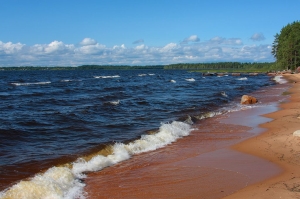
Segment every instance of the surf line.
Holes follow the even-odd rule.
[[[93,157],[88,161],[83,158],[79,158],[74,162],[68,165],[57,167],[52,167],[44,173],[37,174],[32,178],[28,180],[23,180],[9,188],[1,192],[0,193],[0,199],[12,199],[19,198],[17,199],[37,198],[68,199],[76,198],[83,199],[88,195],[83,190],[84,186],[83,179],[86,178],[86,173],[101,170],[106,167],[111,166],[128,159],[133,155],[149,151],[152,151],[170,144],[178,139],[189,135],[193,129],[189,124],[177,121],[174,121],[170,123],[162,123],[157,133],[146,135],[142,135],[140,139],[131,142],[127,144],[121,143],[115,143],[111,148],[111,154],[106,156],[102,155],[97,155]]]

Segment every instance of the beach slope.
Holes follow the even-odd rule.
[[[290,96],[288,102],[281,103],[278,111],[264,115],[264,116],[272,119],[272,121],[261,124],[260,127],[268,129],[264,133],[237,144],[232,147],[235,150],[257,156],[265,159],[280,166],[284,170],[281,174],[267,180],[246,187],[229,196],[225,197],[226,199],[245,198],[262,198],[266,199],[273,198],[300,198],[300,137],[294,136],[293,133],[300,129],[300,74],[283,75],[291,83],[291,87],[285,94]]]

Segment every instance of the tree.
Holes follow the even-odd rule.
[[[275,37],[272,47],[272,53],[276,59],[277,65],[282,69],[291,69],[295,70],[299,65],[300,67],[300,22],[297,21],[287,25],[281,29],[280,34],[277,33],[274,37]]]

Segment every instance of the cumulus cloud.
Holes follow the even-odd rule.
[[[61,52],[66,50],[67,51],[73,48],[73,45],[66,45],[61,41],[54,41],[49,44],[45,46],[44,51],[47,53],[54,53]]]
[[[22,48],[26,45],[19,43],[17,43],[15,44],[11,42],[3,43],[1,40],[0,42],[0,55],[1,53],[1,52],[7,54],[11,54],[16,53],[22,50]]]
[[[134,48],[137,50],[143,50],[148,48],[146,45],[142,44],[143,45],[139,45]]]
[[[175,43],[170,43],[168,44],[163,47],[162,47],[160,51],[163,52],[170,52],[171,51],[179,48],[179,45]]]
[[[261,33],[256,33],[252,35],[250,39],[254,41],[260,41],[265,40],[265,38],[263,34]]]
[[[139,44],[144,43],[144,40],[142,39],[140,39],[135,41],[131,44]]]
[[[184,44],[191,42],[199,42],[200,40],[197,35],[192,35],[184,39],[181,43]]]
[[[0,66],[42,65],[43,66],[76,66],[85,64],[89,64],[100,63],[98,64],[134,65],[138,64],[143,65],[148,65],[167,64],[178,63],[201,62],[230,61],[251,61],[260,62],[274,61],[271,51],[271,45],[254,45],[250,46],[244,45],[241,39],[237,38],[231,38],[215,37],[203,42],[197,42],[192,45],[184,45],[172,42],[159,47],[149,46],[142,44],[132,47],[128,47],[122,44],[109,47],[103,44],[95,43],[95,40],[85,39],[78,45],[70,44],[66,44],[61,41],[54,41],[48,44],[37,44],[30,46],[26,46],[25,44],[8,42],[6,43],[0,41]],[[197,41],[196,37],[189,37],[189,41]]]
[[[86,45],[79,47],[75,49],[75,52],[81,54],[79,53],[86,54],[95,54],[103,52],[105,50],[106,46],[98,43],[94,45]]]
[[[93,39],[89,38],[84,38],[80,43],[80,45],[85,46],[92,45],[96,45],[97,43],[97,41]]]
[[[243,43],[241,39],[237,38],[230,38],[228,39],[220,37],[213,37],[215,38],[211,38],[209,41],[210,44],[225,45],[242,45]]]

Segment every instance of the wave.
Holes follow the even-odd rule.
[[[243,78],[239,78],[236,80],[248,80],[248,78],[246,77],[241,77]]]
[[[140,139],[131,142],[127,144],[121,143],[116,143],[111,147],[112,151],[109,155],[97,155],[88,160],[81,158],[74,162],[68,165],[57,167],[53,167],[47,170],[45,173],[39,174],[28,180],[23,180],[6,190],[0,193],[0,199],[16,198],[20,199],[35,198],[67,199],[76,198],[83,199],[87,197],[83,190],[84,184],[81,180],[87,177],[84,173],[102,170],[103,168],[114,165],[120,162],[128,159],[133,155],[158,149],[174,142],[178,139],[189,135],[192,130],[193,130],[189,124],[182,122],[174,121],[171,123],[163,123],[160,127],[158,132],[154,134],[142,135]]]
[[[115,100],[117,101],[109,101],[104,103],[104,104],[115,105],[115,106],[120,104],[120,100]]]
[[[19,86],[23,86],[34,85],[38,85],[51,84],[51,82],[49,81],[45,82],[41,82],[27,83],[11,83],[12,85]]]
[[[94,78],[105,78],[103,79],[108,78],[118,78],[121,76],[117,75],[113,75],[115,76],[94,76]]]
[[[284,76],[276,76],[272,79],[277,83],[279,84],[283,84],[287,83],[287,80],[286,80],[282,78]]]
[[[138,74],[138,76],[142,77],[143,76],[147,76],[147,74]]]
[[[188,81],[193,82],[196,80],[193,78],[189,78],[184,80]]]

